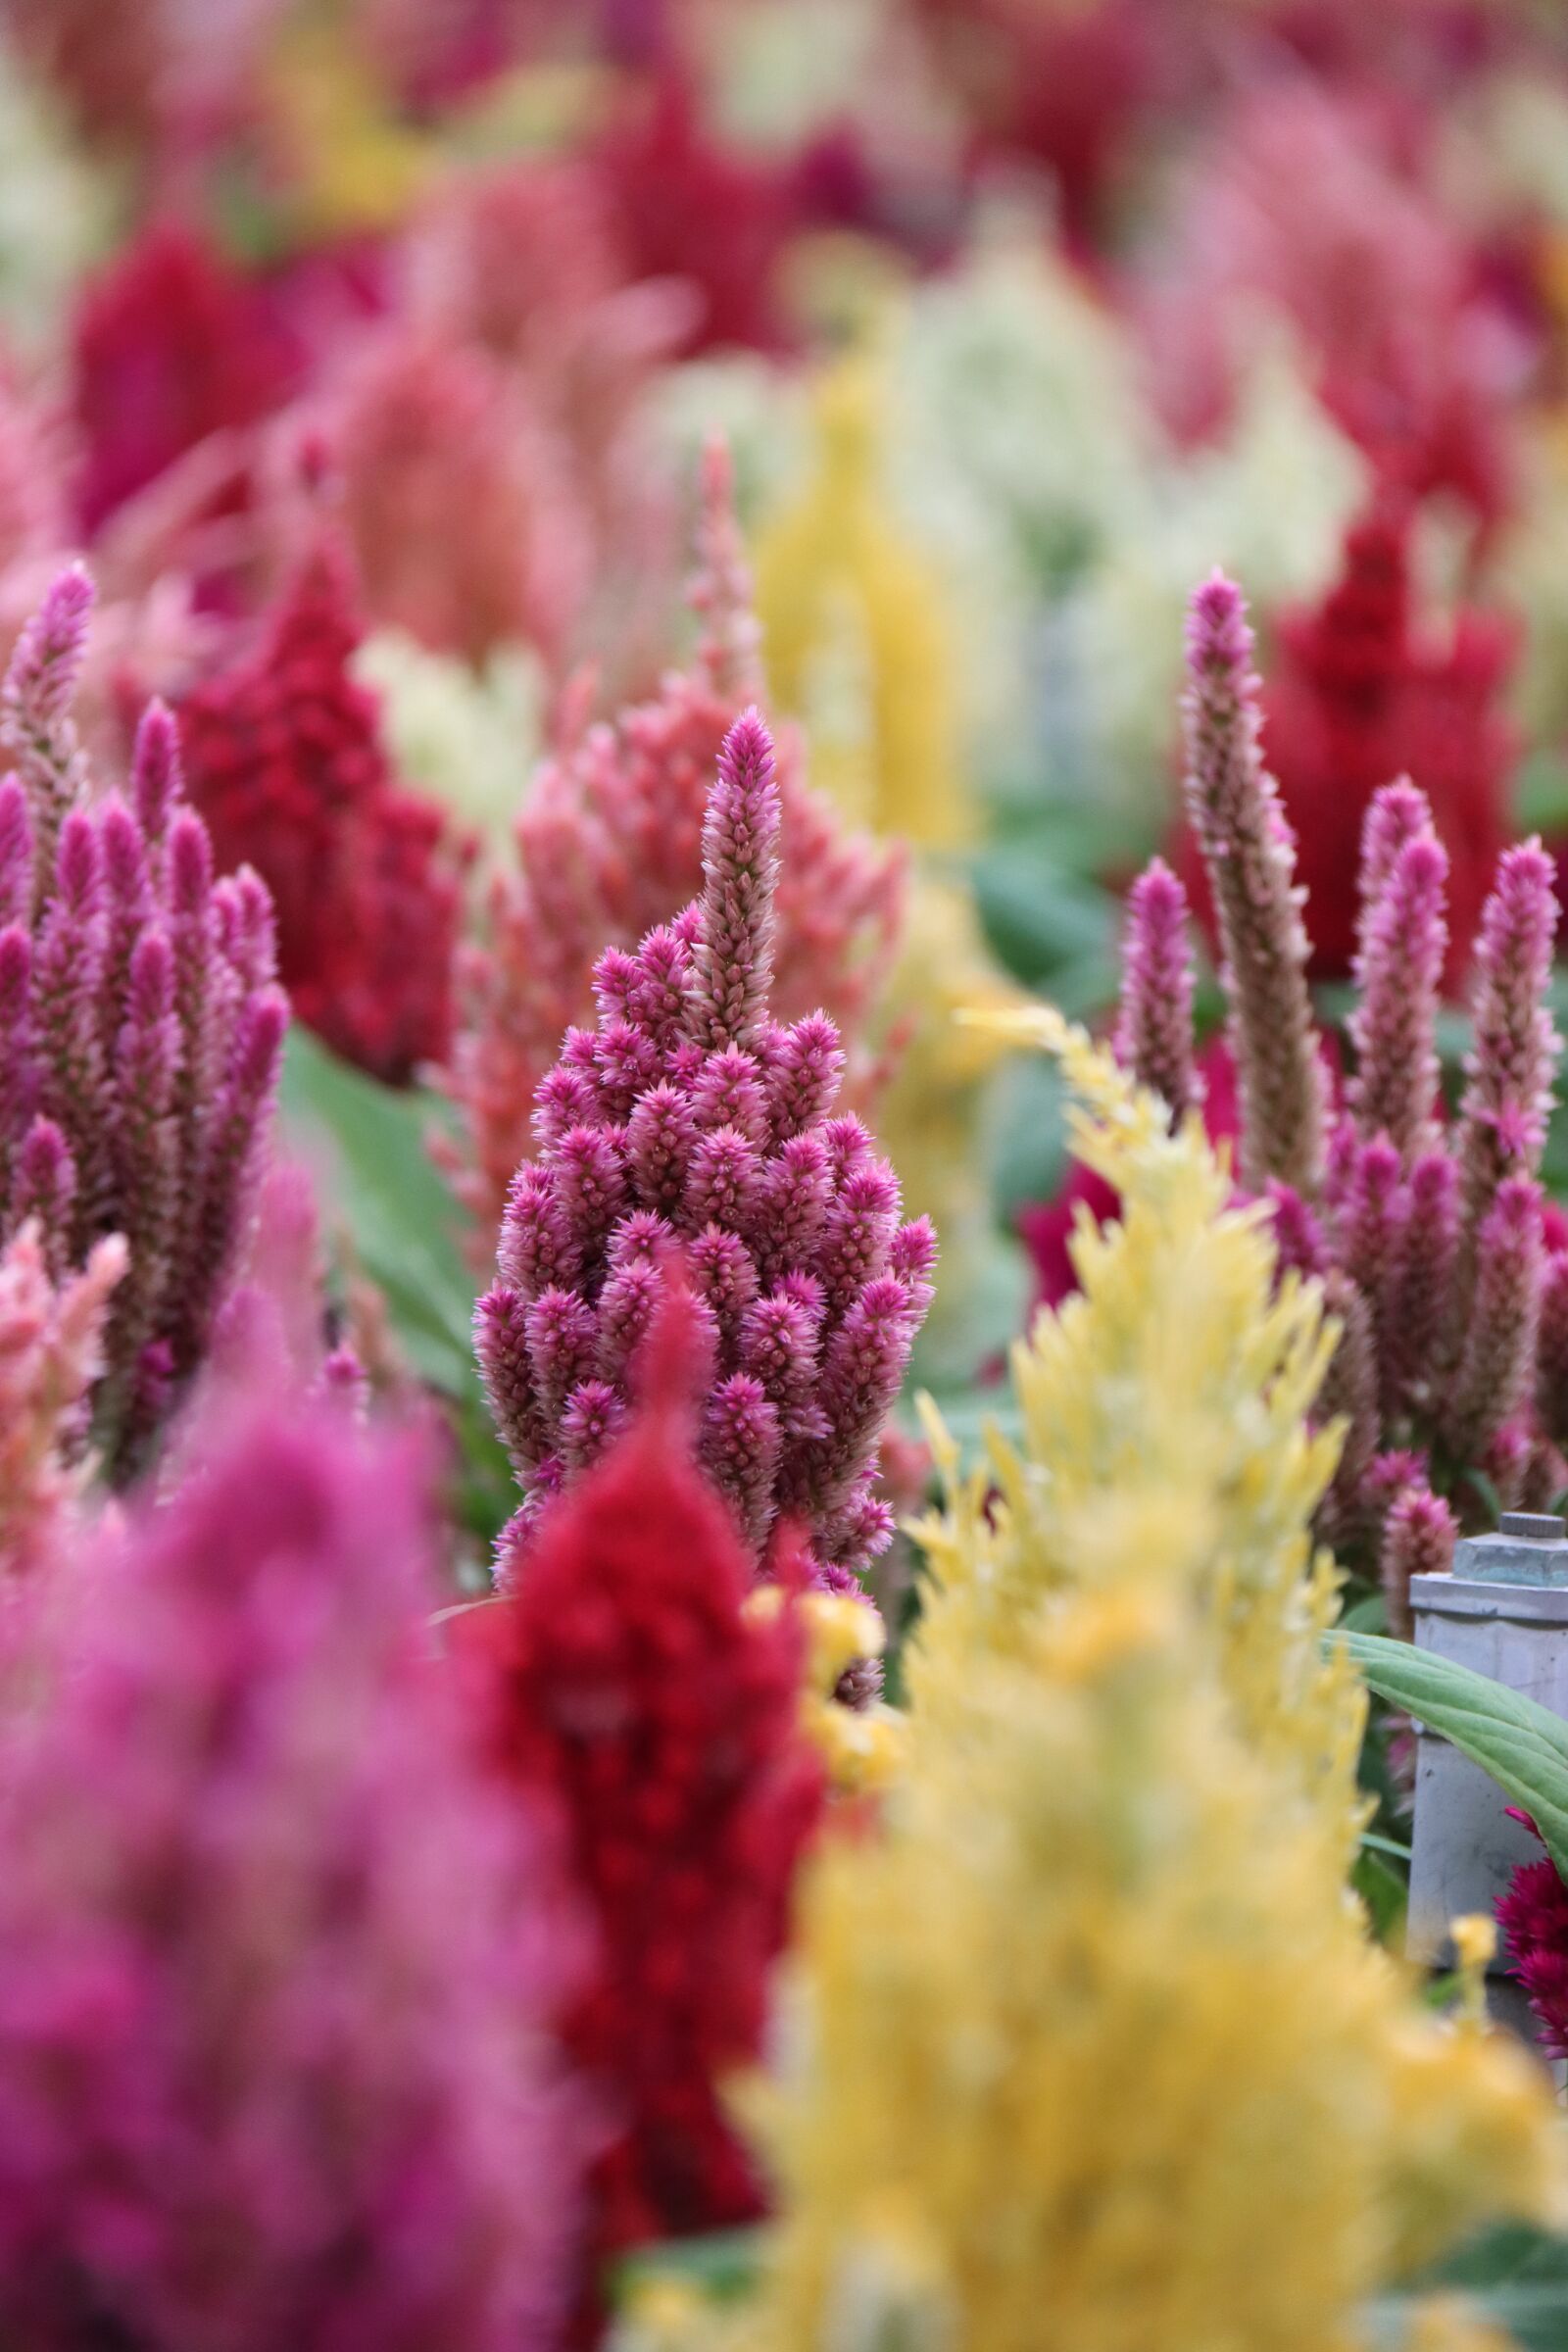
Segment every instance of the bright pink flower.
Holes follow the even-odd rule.
[[[691,670],[666,674],[658,697],[569,740],[537,773],[514,825],[517,863],[492,881],[487,902],[487,939],[459,958],[459,1026],[445,1083],[463,1114],[465,1133],[450,1171],[486,1243],[498,1224],[514,1170],[529,1151],[534,1098],[569,1027],[592,1017],[594,959],[607,945],[628,950],[684,906],[700,879],[700,842],[712,771],[725,732],[758,690],[757,628],[734,516],[728,455],[716,444],[705,455],[697,570],[690,595],[703,629]],[[773,1006],[786,1022],[824,1007],[840,1025],[851,1050],[896,948],[902,919],[904,867],[900,853],[844,832],[829,806],[805,788],[795,739],[785,737],[777,766],[786,852],[775,897]]]
[[[1231,1006],[1231,1040],[1241,1094],[1240,1173],[1254,1191],[1273,1176],[1310,1195],[1320,1182],[1327,1089],[1305,981],[1308,951],[1294,875],[1295,841],[1258,749],[1258,682],[1250,667],[1253,641],[1239,590],[1217,572],[1193,598],[1188,627],[1188,687],[1184,705],[1187,738],[1187,809],[1212,893]]]
[[[571,1985],[582,1937],[533,1812],[494,1790],[448,1680],[432,1670],[426,1615],[436,1597],[435,1520],[423,1446],[407,1438],[366,1440],[330,1409],[293,1420],[272,1409],[228,1430],[179,1494],[55,1570],[89,1605],[43,1610],[24,1662],[38,1705],[8,1710],[0,1731],[0,2335],[46,2352],[102,2342],[265,2352],[284,2344],[426,2352],[508,2352],[552,2339],[569,2286],[578,2191],[589,2150],[585,2109],[560,2082],[545,2025]]]
[[[85,643],[92,586],[83,571],[63,574],[18,644],[0,699],[0,738],[17,770],[0,782],[0,1232],[36,1216],[54,1274],[85,1264],[96,1241],[118,1232],[130,1247],[130,1268],[115,1294],[107,1342],[108,1375],[94,1396],[98,1430],[117,1475],[132,1468],[168,1405],[203,1356],[246,1228],[276,1082],[288,1007],[273,982],[272,908],[265,887],[248,868],[215,883],[212,843],[202,819],[182,801],[177,731],[162,705],[149,706],[138,734],[128,798],[97,798],[70,710]]]
[[[1411,1635],[1410,1582],[1413,1575],[1442,1574],[1451,1569],[1458,1529],[1447,1503],[1418,1483],[1409,1484],[1394,1502],[1385,1521],[1380,1559],[1380,1575],[1391,1633],[1407,1641]]]
[[[1139,1081],[1162,1097],[1176,1122],[1198,1099],[1193,1059],[1192,1008],[1194,978],[1185,891],[1163,860],[1155,858],[1128,894],[1120,1017],[1116,1040],[1117,1056]]]
[[[322,541],[273,609],[259,646],[187,697],[180,717],[190,790],[208,822],[220,860],[246,858],[265,877],[275,903],[280,969],[299,1015],[341,1054],[393,1084],[446,1050],[450,1019],[450,973],[460,902],[457,853],[440,810],[396,784],[380,739],[375,698],[353,678],[349,663],[360,637],[347,571],[335,547]]]
[[[755,1563],[761,1564],[782,1516],[803,1523],[822,1573],[857,1572],[891,1542],[891,1513],[873,1494],[878,1441],[929,1298],[935,1240],[926,1221],[901,1226],[899,1183],[858,1117],[833,1115],[845,1060],[834,1024],[821,1012],[782,1025],[769,1012],[782,812],[770,736],[752,709],[726,734],[703,830],[703,894],[630,955],[612,947],[596,964],[597,1028],[572,1028],[536,1097],[537,1152],[516,1169],[501,1229],[497,1281],[476,1307],[477,1347],[497,1423],[528,1497],[502,1545],[505,1575],[517,1576],[541,1500],[587,1466],[619,1428],[668,1251],[684,1259],[701,1298],[712,1368],[699,1438],[702,1465],[728,1501]]]

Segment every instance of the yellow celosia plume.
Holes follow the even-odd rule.
[[[1022,1449],[993,1454],[999,1496],[963,1487],[931,1538],[936,1586],[907,1664],[913,1702],[906,1767],[887,1794],[880,1838],[825,1840],[808,1878],[774,2076],[747,2101],[781,2205],[759,2297],[739,2319],[664,2320],[636,2341],[764,2352],[858,2352],[891,2345],[978,2352],[1360,2352],[1368,2303],[1490,2215],[1559,2215],[1564,2181],[1550,2085],[1522,2049],[1464,2013],[1445,2022],[1424,2009],[1345,1890],[1360,1696],[1344,1666],[1319,1658],[1334,1584],[1306,1532],[1335,1449],[1304,1423],[1331,1338],[1311,1291],[1274,1283],[1266,1228],[1228,1204],[1229,1179],[1195,1125],[1177,1136],[1081,1034],[1049,1024],[1080,1106],[1075,1148],[1120,1189],[1125,1215],[1102,1239],[1079,1238],[1082,1296],[1040,1323],[1013,1367],[1025,1412]],[[1481,2352],[1489,2332],[1450,2302],[1419,2310],[1409,2344]]]
[[[1002,1446],[922,1532],[942,1586],[936,1621],[963,1620],[946,1643],[1010,1645],[1018,1626],[1051,1595],[1106,1580],[1120,1590],[1145,1583],[1179,1595],[1214,1653],[1245,1738],[1269,1756],[1289,1760],[1339,1827],[1348,1863],[1363,1816],[1354,1774],[1366,1702],[1348,1659],[1324,1659],[1321,1637],[1337,1617],[1337,1576],[1330,1553],[1313,1546],[1308,1524],[1337,1462],[1338,1433],[1305,1424],[1335,1341],[1316,1289],[1289,1277],[1277,1288],[1266,1209],[1229,1206],[1233,1181],[1195,1118],[1172,1138],[1161,1104],[1133,1089],[1110,1056],[1046,1007],[986,1017],[986,1028],[1057,1051],[1072,1091],[1071,1149],[1122,1195],[1122,1219],[1101,1231],[1086,1211],[1072,1247],[1082,1288],[1013,1350],[1012,1374],[1025,1427],[1022,1456]]]
[[[939,586],[885,508],[878,485],[877,378],[869,362],[850,358],[826,373],[817,391],[818,466],[802,496],[765,526],[754,550],[757,598],[770,696],[776,708],[807,720],[812,740],[812,778],[859,820],[924,844],[953,844],[964,831],[958,782],[952,645]]]

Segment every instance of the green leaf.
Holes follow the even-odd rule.
[[[688,2284],[712,2301],[732,2301],[752,2292],[758,2278],[764,2233],[760,2228],[742,2228],[655,2244],[623,2258],[612,2270],[610,2288],[612,2303],[620,2309],[635,2291],[653,2281],[668,2278]]]
[[[1097,884],[1064,868],[1036,845],[1008,842],[982,853],[973,863],[973,883],[977,905],[990,944],[1003,962],[1026,984],[1040,986],[1064,973],[1073,975],[1073,993],[1082,998],[1093,977],[1095,993],[1071,1009],[1086,1009],[1089,1003],[1106,1003],[1117,993],[1119,910],[1114,897]]]
[[[329,1161],[331,1205],[343,1222],[363,1269],[385,1295],[398,1338],[419,1376],[452,1397],[466,1397],[475,1388],[470,1324],[476,1287],[458,1242],[461,1212],[429,1156],[426,1137],[443,1112],[435,1098],[418,1090],[393,1091],[350,1067],[296,1022],[289,1031],[282,1084],[283,1124],[309,1159]]]
[[[1396,1946],[1399,1937],[1407,1903],[1407,1888],[1404,1881],[1378,1852],[1371,1850],[1371,1841],[1365,1839],[1351,1871],[1351,1884],[1364,1902],[1374,1935],[1379,1942],[1387,1946]]]
[[[1380,2298],[1371,2311],[1375,2342],[1402,2342],[1405,2318],[1414,2299],[1439,2289],[1461,2292],[1472,2299],[1492,2322],[1506,2330],[1522,2352],[1561,2352],[1568,2343],[1568,2241],[1523,2225],[1503,2225],[1483,2232],[1457,2255],[1411,2283],[1406,2291]]]
[[[1568,1879],[1568,1723],[1528,1697],[1466,1668],[1385,1637],[1340,1632],[1328,1638],[1344,1642],[1370,1688],[1440,1734],[1491,1775],[1511,1801],[1530,1813],[1560,1875]]]

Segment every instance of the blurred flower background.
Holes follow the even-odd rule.
[[[1314,2351],[1377,2340],[1481,2352],[1483,2322],[1403,2298],[1407,2274],[1480,2215],[1557,2220],[1543,2121],[1471,2032],[1439,2063],[1333,1902],[1346,1873],[1393,1941],[1409,1808],[1404,1727],[1376,1716],[1352,1796],[1357,1700],[1321,1692],[1335,1818],[1270,1743],[1300,1661],[1249,1716],[1213,1656],[1214,1433],[1243,1411],[1271,1281],[1223,1222],[1231,1175],[1268,1200],[1280,1264],[1320,1280],[1338,1321],[1273,1432],[1295,1482],[1257,1589],[1331,1622],[1331,1544],[1362,1621],[1407,1632],[1407,1579],[1493,1508],[1568,1490],[1568,1134],[1550,1094],[1568,978],[1552,888],[1568,879],[1568,14],[1556,0],[0,0],[0,2335],[19,2352],[397,2344],[434,2352],[601,2341],[612,2256],[790,2205],[754,2336],[654,2277],[627,2343],[1024,2347],[1046,2287],[973,2227],[988,2165],[1024,2183],[1006,2228],[1113,2192],[1118,2149],[1047,2150],[922,2036],[950,2008],[1051,2107],[1149,2043],[1138,1936],[1169,1937],[1172,2031],[1292,2117],[1243,2202],[1197,2179],[1181,2257],[1127,2227],[1163,2284],[1124,2310],[1087,2269],[1060,2324],[1112,2352],[1275,2342],[1275,2287]],[[1047,1503],[1052,1477],[1107,1475],[1066,1403],[1048,1429],[1038,1367],[1069,1328],[1084,1397],[1171,1454],[1170,1490]],[[1204,2306],[1204,2284],[1275,2198],[1311,2180],[1323,2261],[1281,2247],[1266,2294]],[[1013,1919],[1101,1985],[1070,2065],[1054,1985],[1015,2013],[994,1940]],[[838,1838],[811,1888],[784,2057],[737,2121],[728,2076],[761,2058],[801,1856]],[[1253,1285],[1212,1346],[1206,1398],[1179,1417],[1181,1285],[1229,1275]],[[1018,1597],[1015,1654],[962,1616],[985,1573],[1036,1544],[1064,1619]],[[1199,1120],[1165,1137],[1091,1053],[1036,1054],[1044,999]],[[1322,2047],[1295,2071],[1215,2022],[1218,1964]],[[1560,2027],[1568,1901],[1548,1860],[1515,1908]],[[1176,1873],[1121,1864],[1163,1838],[1217,1902],[1283,1821],[1276,1858],[1222,1934]],[[93,1812],[130,1720],[146,1743],[120,1844]],[[977,1815],[993,1827],[941,1940],[922,1934]],[[1147,2125],[1154,2170],[1191,2132],[1185,2077]],[[955,2117],[952,2177],[900,2175],[937,2114]],[[935,1473],[916,1390],[936,1396],[949,1515],[913,1526]],[[1113,1223],[1145,1299],[1118,1353]],[[1451,1287],[1487,1326],[1470,1358],[1432,1304]],[[474,1603],[435,1667],[424,1619]],[[1031,1323],[1083,1289],[1098,1321]],[[179,1901],[215,1866],[236,1898]],[[693,1939],[726,1982],[710,2017]],[[1337,1472],[1314,1425],[1349,1423]]]

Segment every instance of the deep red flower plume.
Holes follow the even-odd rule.
[[[651,2238],[738,2224],[760,2212],[760,2183],[719,2101],[723,2080],[760,2051],[770,1969],[784,1944],[791,1882],[823,1798],[820,1769],[798,1728],[801,1656],[790,1615],[764,1623],[744,1612],[753,1571],[725,1511],[693,1461],[694,1392],[703,1375],[700,1332],[685,1295],[667,1292],[642,1359],[648,1396],[625,1437],[541,1519],[516,1595],[464,1612],[452,1622],[460,1667],[473,1671],[493,1712],[495,1752],[514,1784],[564,1816],[568,1866],[598,1929],[597,1966],[565,2023],[566,2041],[609,2104],[614,2133],[597,2169],[596,2253],[601,2257]]]
[[[375,697],[354,679],[348,663],[360,637],[346,563],[331,541],[321,541],[279,600],[257,647],[191,694],[180,711],[189,791],[208,821],[220,867],[249,861],[268,881],[276,905],[280,970],[298,1015],[347,1057],[391,1083],[406,1082],[421,1062],[441,1056],[449,1040],[451,953],[460,909],[455,852],[439,808],[396,785],[380,740]]]

